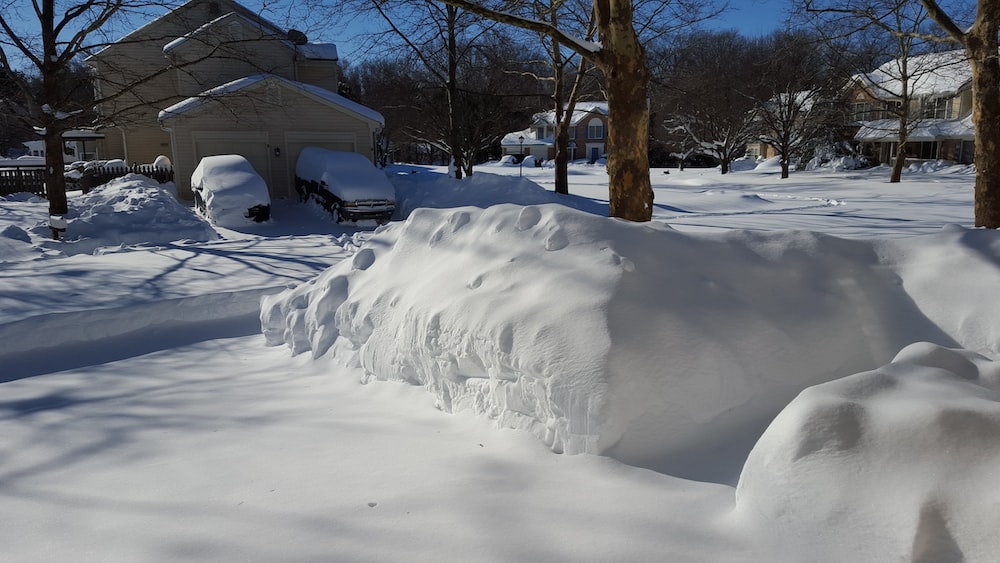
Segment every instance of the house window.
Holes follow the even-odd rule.
[[[587,139],[604,139],[604,126],[602,121],[597,118],[593,118],[589,123],[587,129]]]
[[[926,98],[922,100],[923,104],[922,113],[925,118],[947,119],[952,117],[952,110],[951,98],[944,97],[938,98]]]
[[[874,118],[872,109],[872,105],[870,102],[852,103],[852,116],[855,121],[868,121]]]

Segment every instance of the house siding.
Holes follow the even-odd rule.
[[[270,162],[268,171],[260,171],[269,187],[272,198],[297,198],[294,189],[294,157],[286,143],[286,133],[327,135],[336,142],[352,142],[356,151],[371,159],[373,155],[372,144],[373,126],[346,111],[338,110],[303,93],[281,86],[282,104],[263,109],[253,97],[238,96],[226,101],[227,112],[215,111],[222,103],[214,100],[188,116],[177,117],[169,121],[174,141],[173,161],[177,175],[175,181],[180,197],[190,198],[190,174],[197,165],[196,142],[199,132],[242,132],[265,135]],[[232,121],[231,113],[253,115],[254,119]],[[267,84],[253,90],[265,90]],[[282,153],[275,155],[275,148]]]
[[[314,85],[328,90],[332,92],[337,92],[339,87],[339,69],[336,61],[316,60],[304,60],[296,63],[296,68],[297,78],[294,79],[301,82]]]

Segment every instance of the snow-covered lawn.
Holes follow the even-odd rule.
[[[602,167],[573,165],[569,198],[554,195],[550,169],[487,165],[463,183],[445,179],[438,168],[399,165],[390,169],[402,218],[384,228],[342,226],[307,205],[275,201],[271,221],[239,231],[214,229],[143,181],[133,177],[71,201],[70,230],[83,238],[59,243],[45,240],[45,202],[16,196],[0,203],[0,537],[4,559],[14,561],[920,561],[992,561],[999,549],[1000,365],[1000,233],[971,228],[973,175],[961,168],[909,170],[901,184],[887,184],[888,170],[800,172],[783,181],[767,166],[720,176],[716,170],[654,170],[655,222],[644,226],[606,219],[607,175]]]

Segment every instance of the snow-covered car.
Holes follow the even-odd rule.
[[[301,152],[296,165],[296,189],[303,200],[315,200],[336,217],[338,221],[374,220],[383,223],[389,221],[395,209],[395,189],[382,170],[377,169],[369,159],[359,153],[336,151],[315,147],[307,147]]]
[[[200,161],[191,177],[191,187],[194,194],[196,210],[213,223],[225,227],[244,225],[249,221],[260,222],[267,221],[270,217],[270,198],[266,183],[245,158],[239,155],[218,155],[205,157]]]

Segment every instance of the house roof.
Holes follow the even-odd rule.
[[[909,141],[916,142],[934,141],[945,139],[957,139],[972,140],[976,136],[971,115],[961,119],[939,119],[929,120],[917,123],[907,136]],[[877,141],[898,141],[898,135],[899,119],[883,119],[865,123],[854,136],[855,140],[872,142]]]
[[[336,45],[332,43],[307,43],[302,45],[296,45],[296,48],[301,55],[310,60],[327,60],[334,61],[339,60],[339,56]]]
[[[260,21],[254,21],[242,14],[232,11],[224,14],[202,25],[196,29],[167,43],[162,49],[164,54],[168,54],[186,45],[200,36],[205,34],[213,28],[218,27],[226,23],[241,20],[249,24],[253,27],[260,27]],[[261,28],[261,31],[265,33],[274,34],[273,31],[266,30]]]
[[[289,49],[297,52],[303,57],[310,60],[338,60],[338,54],[336,46],[330,43],[314,43],[296,44],[287,38],[288,32],[283,31],[259,18],[250,18],[245,13],[232,11],[220,16],[204,24],[197,29],[167,43],[163,48],[163,52],[166,56],[183,47],[212,29],[225,25],[230,22],[240,20],[247,23],[252,27],[259,28],[263,34],[270,35]]]
[[[575,126],[579,124],[582,120],[594,114],[598,114],[604,116],[608,116],[608,105],[606,101],[591,101],[587,102],[577,102],[574,106],[574,110],[570,125]],[[555,125],[555,110],[534,114],[532,122],[535,125],[544,124]]]
[[[281,27],[233,0],[189,0],[179,6],[170,10],[128,33],[114,42],[105,46],[85,59],[89,60],[120,44],[126,43],[141,37],[143,33],[155,28],[160,22],[169,17],[175,17],[191,9],[195,6],[207,2],[213,2],[220,5],[220,11],[224,17],[234,12],[261,29],[265,33],[281,37],[287,32]]]
[[[910,96],[921,97],[938,95],[943,96],[954,95],[971,81],[971,69],[964,50],[953,50],[939,53],[933,53],[906,58]],[[856,75],[853,79],[879,99],[900,98],[903,94],[900,68],[901,60],[897,59],[883,64],[872,72]]]
[[[360,118],[385,126],[384,117],[378,112],[328,90],[312,85],[290,80],[273,74],[260,74],[238,79],[203,92],[197,96],[188,98],[159,112],[158,120],[162,122],[188,114],[199,109],[211,100],[230,95],[267,83],[277,83],[294,90],[299,91],[318,99],[323,102],[354,114]]]
[[[549,147],[554,146],[554,139],[550,137],[540,139],[536,137],[536,131],[530,128],[524,130],[506,134],[501,140],[501,146],[544,146]]]

